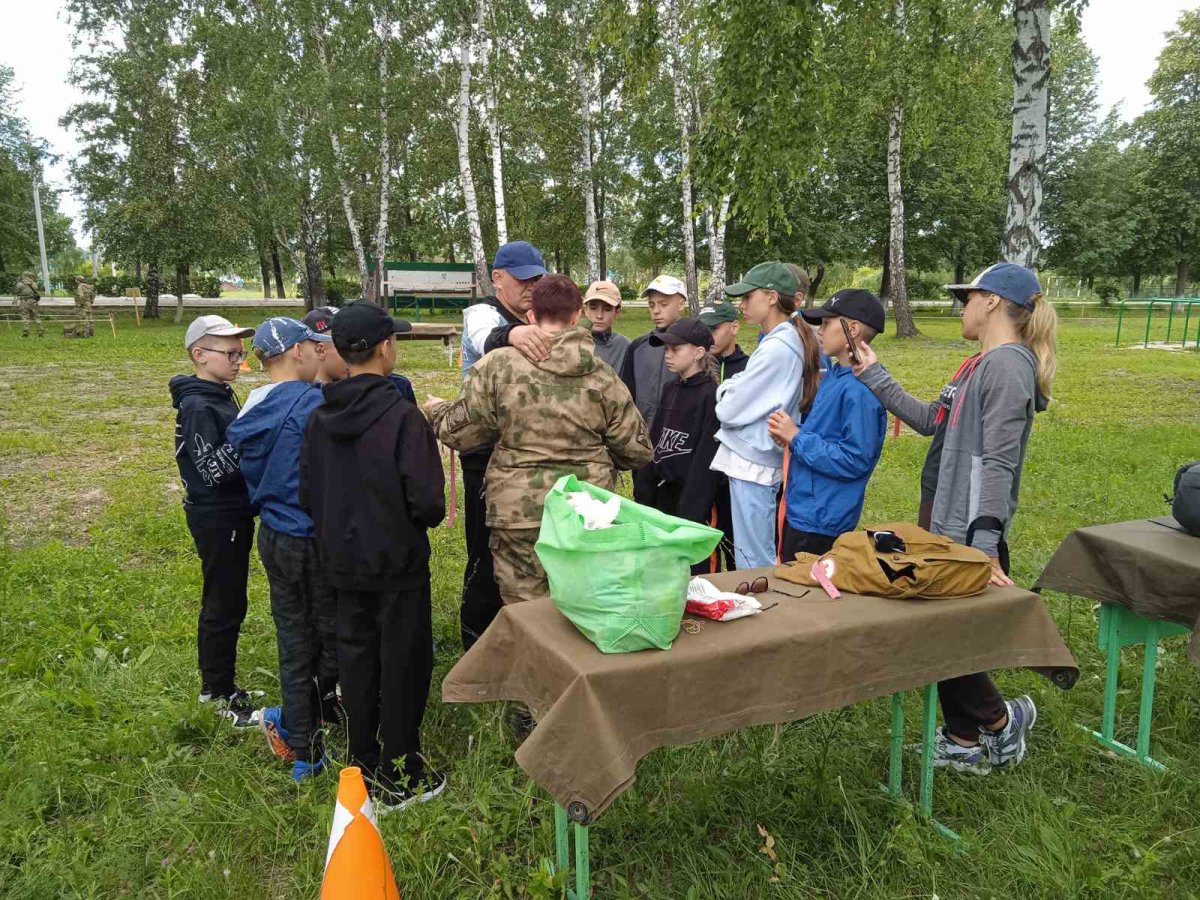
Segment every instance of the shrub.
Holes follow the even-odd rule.
[[[1103,281],[1095,287],[1095,293],[1099,299],[1101,306],[1108,306],[1114,301],[1121,299],[1121,289],[1114,283],[1107,281]]]
[[[339,306],[348,300],[358,299],[362,294],[360,282],[356,279],[328,278],[324,282],[327,302],[331,305]]]

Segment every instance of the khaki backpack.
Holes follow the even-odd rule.
[[[990,561],[982,551],[964,546],[911,524],[900,523],[870,527],[840,535],[830,551],[822,556],[804,553],[796,555],[796,560],[775,568],[775,576],[809,586],[821,586],[821,581],[813,574],[814,564],[819,564],[834,588],[850,593],[900,599],[942,599],[979,594],[987,587],[991,573]],[[903,549],[886,534],[891,533],[903,541]]]

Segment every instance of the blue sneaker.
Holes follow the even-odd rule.
[[[943,726],[939,726],[936,731],[933,752],[933,766],[939,768],[951,768],[957,771],[980,775],[988,775],[991,767],[986,749],[980,744],[969,746],[960,745],[950,737]],[[922,753],[922,744],[917,744],[913,748],[919,757]]]
[[[1008,722],[1000,732],[981,731],[981,742],[986,749],[989,760],[993,768],[1001,769],[1015,767],[1025,758],[1027,747],[1026,738],[1036,722],[1037,712],[1035,704],[1027,694],[1005,702],[1008,712]]]
[[[282,724],[282,717],[281,706],[265,707],[258,712],[258,722],[265,735],[269,747],[275,756],[285,761],[295,761],[295,754],[288,742],[288,734]]]
[[[321,758],[314,762],[299,760],[294,761],[292,769],[292,775],[293,781],[298,782],[314,777],[322,771],[326,766],[326,759],[323,755]]]

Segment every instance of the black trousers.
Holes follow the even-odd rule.
[[[809,553],[819,555],[825,555],[832,547],[837,537],[811,532],[802,531],[792,528],[785,520],[779,560],[784,564],[792,562],[798,553]]]
[[[399,784],[401,771],[395,763],[403,758],[403,774],[415,780],[423,776],[425,766],[420,756],[420,728],[429,694],[433,664],[430,574],[426,572],[400,579],[396,588],[381,592],[337,589],[337,639],[339,671],[352,760],[380,787],[393,791]]]
[[[1004,718],[1007,714],[1007,708],[1003,696],[988,673],[976,673],[939,682],[938,694],[946,729],[952,735],[969,742],[979,741],[980,730]],[[932,498],[922,497],[918,517],[918,525],[926,530],[930,527],[933,502]]]
[[[463,581],[460,615],[461,637],[464,650],[470,649],[498,614],[503,604],[495,576],[492,554],[489,547],[490,531],[486,523],[485,474],[490,454],[472,454],[459,456],[462,464],[465,514],[464,519],[467,558]]]
[[[718,566],[723,567],[723,571],[732,571],[736,568],[734,552],[734,536],[732,512],[728,480],[722,476],[720,485],[717,490],[715,502],[716,514],[716,526],[724,535],[718,547]]]
[[[261,523],[258,538],[259,553],[268,577],[272,615],[276,627],[283,726],[297,759],[307,761],[319,760],[323,754],[319,733],[322,689],[337,682],[336,615],[336,595],[320,563],[315,539],[286,535]]]
[[[237,646],[241,626],[247,612],[247,584],[250,552],[254,533],[254,518],[213,520],[200,511],[187,513],[187,520],[201,564],[203,586],[197,633],[198,661],[203,691],[225,697],[234,690]]]

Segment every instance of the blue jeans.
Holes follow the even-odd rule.
[[[734,556],[737,570],[775,565],[776,560],[776,487],[763,485],[734,478],[729,478],[734,537]]]

